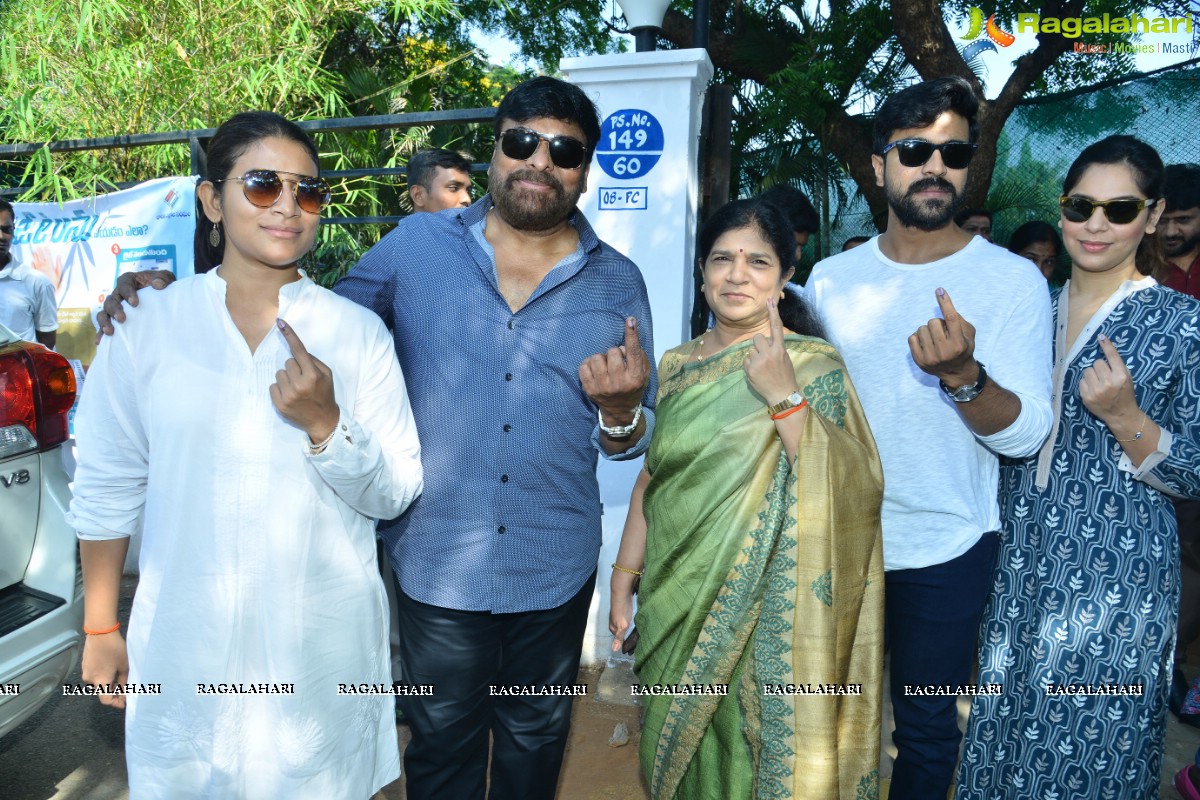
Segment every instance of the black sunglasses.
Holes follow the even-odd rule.
[[[299,208],[309,213],[318,214],[331,202],[331,189],[324,179],[294,173],[260,169],[246,171],[240,178],[227,178],[223,181],[241,182],[245,197],[252,204],[261,208],[269,208],[280,198],[285,183],[293,183],[293,194]],[[283,175],[295,176],[287,178],[281,177]]]
[[[11,225],[0,225],[0,233],[8,235],[12,235],[15,231],[15,226]]]
[[[582,167],[587,153],[587,147],[576,138],[564,135],[549,136],[526,128],[517,127],[505,131],[498,135],[502,153],[507,157],[516,160],[526,160],[534,154],[543,140],[547,143],[549,155],[553,164],[559,168],[573,170]]]
[[[1157,199],[1115,199],[1104,201],[1099,201],[1077,196],[1061,196],[1060,207],[1063,217],[1068,221],[1075,223],[1085,222],[1091,218],[1096,208],[1100,207],[1108,221],[1115,224],[1127,224],[1135,220],[1144,208],[1152,207],[1157,203]]]
[[[885,156],[891,149],[896,149],[900,165],[907,167],[920,167],[927,163],[935,150],[940,152],[943,163],[948,169],[963,169],[968,166],[977,148],[976,144],[958,141],[953,141],[937,144],[921,139],[903,139],[891,143],[883,148],[881,155]]]

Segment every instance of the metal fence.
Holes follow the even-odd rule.
[[[62,140],[44,144],[24,143],[0,145],[0,162],[31,157],[44,148],[56,153],[162,146],[188,147],[192,174],[204,175],[204,146],[217,129],[122,135],[101,138]],[[418,112],[297,122],[300,127],[322,137],[347,132],[427,127],[491,124],[496,117],[496,108],[487,108]],[[380,177],[404,176],[405,168],[365,167],[323,171],[322,175],[330,181]],[[395,224],[402,215],[380,216],[324,216],[321,224],[343,225],[364,224]],[[21,195],[27,187],[0,188],[0,197],[13,197]],[[487,163],[475,163],[471,172],[486,172]],[[117,188],[125,188],[137,182],[117,184]]]

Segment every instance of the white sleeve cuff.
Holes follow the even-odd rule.
[[[303,440],[303,451],[307,458],[320,462],[331,461],[339,461],[338,456],[343,454],[347,448],[353,448],[356,436],[359,432],[352,419],[339,406],[339,417],[331,438],[320,452],[314,454],[313,450],[314,446],[306,436]]]
[[[1118,463],[1119,470],[1127,473],[1135,480],[1139,480],[1173,498],[1184,499],[1184,496],[1169,488],[1153,474],[1153,470],[1169,456],[1173,437],[1170,431],[1160,427],[1160,434],[1157,448],[1144,458],[1141,464],[1135,467],[1127,453],[1123,453]]]
[[[1027,396],[1016,394],[1021,406],[1018,416],[1008,427],[993,434],[985,436],[977,435],[976,439],[990,450],[1000,455],[1015,458],[1022,458],[1036,454],[1051,431],[1053,416],[1048,396],[1040,402],[1032,400]]]

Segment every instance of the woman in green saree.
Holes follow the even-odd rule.
[[[743,798],[877,798],[883,628],[883,585],[880,511],[882,476],[877,451],[843,364],[799,300],[785,288],[791,274],[792,235],[776,208],[739,200],[720,209],[701,232],[704,291],[716,323],[707,333],[663,355],[654,439],[637,482],[611,583],[613,648],[618,650],[631,624],[633,592],[638,591],[636,667],[645,703],[640,760],[654,800],[739,800]]]

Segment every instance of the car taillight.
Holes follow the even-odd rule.
[[[29,344],[0,352],[0,459],[34,449],[47,449],[68,439],[68,414],[74,402],[76,387],[73,369],[64,357],[39,345]]]

